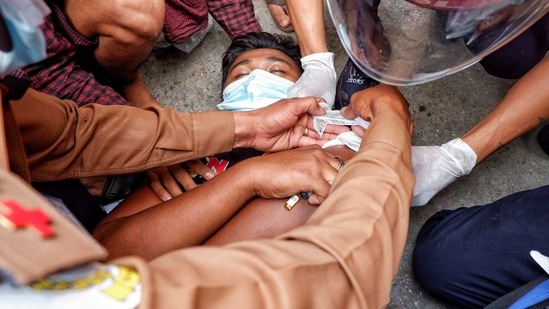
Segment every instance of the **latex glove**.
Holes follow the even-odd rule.
[[[469,145],[459,138],[457,138],[439,146],[412,146],[412,165],[416,179],[416,183],[414,188],[412,206],[422,206],[428,203],[431,198],[448,185],[460,177],[469,174],[476,164],[477,155]]]
[[[330,52],[323,53],[315,53],[301,58],[302,67],[304,72],[294,85],[288,90],[288,98],[312,96],[322,97],[331,108],[333,108],[335,98],[337,75],[334,66],[334,54]]]

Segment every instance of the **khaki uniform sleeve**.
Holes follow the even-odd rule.
[[[89,104],[79,108],[71,101],[61,100],[29,89],[21,100],[11,102],[24,142],[33,181],[43,181],[101,175],[108,175],[137,172],[160,166],[164,166],[231,150],[234,140],[234,116],[229,112],[180,113],[172,109],[157,108],[143,109],[126,106],[108,106]]]
[[[220,308],[379,308],[389,303],[391,283],[397,271],[405,243],[408,227],[409,209],[414,181],[410,160],[410,138],[402,119],[390,113],[385,113],[377,116],[364,139],[360,151],[342,170],[333,185],[333,191],[305,225],[281,236],[276,239],[236,243],[222,247],[198,247],[171,252],[146,264],[141,261],[123,259],[112,262],[133,265],[143,274],[143,296],[141,308]]]

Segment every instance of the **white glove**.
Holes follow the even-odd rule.
[[[422,206],[428,203],[431,198],[448,185],[461,176],[469,174],[476,164],[477,155],[469,145],[459,138],[457,138],[439,146],[412,146],[412,165],[416,179],[416,183],[414,188],[412,206]]]
[[[300,97],[313,96],[322,97],[331,108],[333,107],[335,99],[337,75],[334,66],[334,54],[330,52],[326,52],[322,53],[315,53],[301,58],[302,67],[304,72],[294,85],[288,90],[288,97]]]

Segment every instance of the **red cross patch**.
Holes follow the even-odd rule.
[[[15,230],[21,228],[29,228],[39,236],[42,238],[46,238],[54,235],[55,233],[53,229],[50,225],[51,217],[41,209],[28,209],[22,206],[19,202],[10,200],[0,202],[0,210],[4,209],[0,213],[0,225],[11,230]]]

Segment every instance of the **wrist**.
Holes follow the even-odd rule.
[[[257,158],[261,157],[253,157],[239,162],[234,166],[226,171],[231,171],[230,178],[233,179],[239,179],[239,181],[235,183],[238,187],[238,189],[247,199],[259,196],[259,191],[256,187],[259,183],[255,176],[256,176],[257,166]]]
[[[391,112],[398,115],[405,122],[409,121],[409,114],[408,107],[409,105],[398,89],[397,87],[388,85],[380,84],[371,89],[378,89],[382,91],[375,98],[372,103],[372,107],[371,108],[373,116],[378,115],[385,112]]]
[[[255,134],[255,130],[256,126],[253,125],[255,119],[249,114],[253,112],[234,112],[235,134],[233,148],[252,148],[252,141]]]
[[[319,62],[327,66],[335,71],[334,66],[334,53],[330,52],[318,52],[320,53],[315,53],[305,56],[300,59],[303,68],[306,69],[307,65],[307,64],[312,63],[314,62],[319,63]]]
[[[472,170],[476,166],[477,156],[474,150],[465,142],[460,138],[456,138],[442,145],[441,146],[446,152],[450,154],[455,162],[459,163],[459,167],[462,175],[468,175]]]

